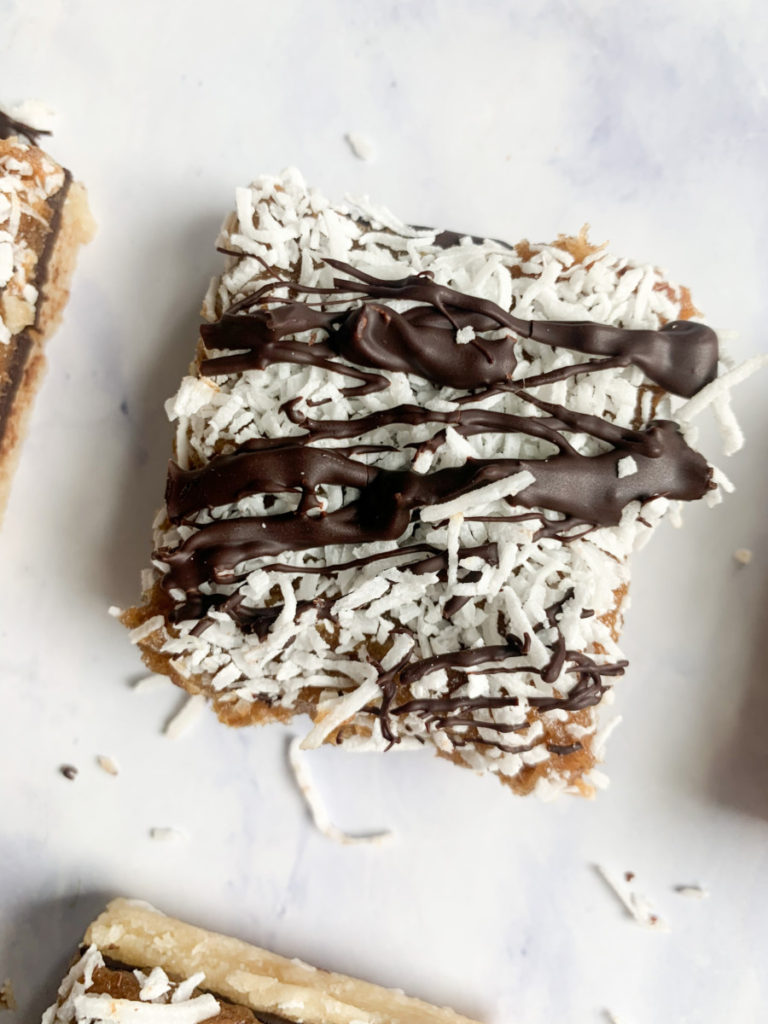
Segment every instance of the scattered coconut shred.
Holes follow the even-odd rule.
[[[198,694],[189,697],[178,712],[173,715],[166,724],[163,731],[164,735],[171,739],[176,739],[189,732],[199,720],[206,703],[206,698]]]
[[[296,736],[288,744],[288,762],[297,786],[303,797],[314,825],[324,836],[342,845],[358,845],[362,844],[381,845],[391,840],[394,836],[391,831],[360,835],[352,835],[345,832],[332,823],[321,797],[312,779],[308,765],[302,751],[302,737]]]
[[[157,690],[169,687],[173,685],[170,679],[166,676],[152,673],[137,680],[132,684],[132,690],[137,693],[151,692]]]
[[[709,897],[709,891],[700,885],[695,884],[678,884],[673,887],[675,893],[694,899],[704,899]]]
[[[150,838],[154,840],[166,842],[171,841],[176,841],[186,839],[188,835],[179,829],[172,827],[152,827],[149,831]]]
[[[356,132],[348,132],[345,137],[348,144],[353,154],[359,159],[368,162],[372,161],[375,156],[375,149],[369,139],[362,135]]]
[[[599,864],[595,864],[594,869],[614,894],[629,915],[639,924],[651,930],[669,932],[669,927],[656,912],[648,899],[628,886],[634,878],[633,872],[627,872],[623,879]]]
[[[106,773],[113,776],[117,776],[119,774],[119,770],[117,764],[111,757],[104,755],[97,755],[96,760],[97,765]]]
[[[205,697],[197,694],[190,696],[174,714],[166,722],[162,731],[167,738],[175,740],[186,734],[198,723],[206,703]],[[151,674],[137,680],[132,686],[132,691],[138,693],[149,692],[168,687],[173,685],[166,675]]]
[[[735,551],[733,556],[736,562],[742,566],[747,566],[753,561],[753,553],[751,549],[747,548],[740,548]]]
[[[17,1007],[15,996],[12,984],[10,979],[6,979],[0,988],[0,1011],[15,1011]]]

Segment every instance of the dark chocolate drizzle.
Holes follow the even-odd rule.
[[[536,321],[520,319],[489,300],[463,293],[435,282],[425,273],[385,282],[342,262],[328,258],[326,262],[351,277],[334,279],[333,289],[309,288],[289,280],[274,280],[248,298],[250,306],[273,299],[275,289],[328,295],[359,294],[369,299],[386,298],[421,303],[401,315],[386,305],[365,301],[341,312],[321,311],[297,301],[246,313],[241,302],[236,313],[227,312],[218,322],[202,326],[202,337],[210,349],[247,349],[239,355],[206,359],[200,369],[204,375],[228,374],[263,368],[271,362],[309,363],[351,375],[347,366],[330,365],[334,354],[357,366],[411,373],[441,385],[463,389],[485,388],[511,380],[515,365],[515,335],[455,345],[455,331],[470,326],[478,333],[506,328],[520,337],[612,360],[611,366],[637,365],[651,382],[677,395],[689,398],[717,376],[718,336],[707,326],[693,321],[674,321],[657,330],[628,329],[589,322]],[[316,329],[328,331],[327,341],[320,344],[281,341],[286,336]]]
[[[567,450],[547,459],[479,459],[428,474],[371,467],[333,451],[286,443],[285,447],[258,452],[246,451],[215,457],[201,469],[184,471],[171,462],[166,494],[169,517],[173,522],[201,509],[228,504],[257,493],[300,492],[302,496],[297,512],[220,520],[204,525],[174,550],[157,552],[169,567],[165,585],[196,594],[204,581],[228,582],[239,562],[333,544],[360,544],[401,538],[408,531],[415,510],[450,500],[485,485],[525,470],[533,473],[534,481],[515,496],[514,503],[529,508],[544,508],[597,526],[617,525],[627,504],[659,497],[688,500],[701,497],[711,486],[711,470],[703,457],[689,447],[672,421],[656,421],[645,431],[645,445],[633,441],[592,458]],[[316,487],[331,483],[360,489],[360,497],[336,511],[318,518],[305,515],[308,509],[317,506]],[[617,462],[631,450],[638,472],[619,479]]]
[[[52,134],[50,130],[38,129],[34,128],[23,122],[11,117],[0,110],[0,139],[6,139],[16,136],[21,136],[26,138],[31,144],[36,145],[40,136],[44,135],[48,136]]]
[[[338,544],[357,546],[376,541],[406,542],[398,549],[336,564],[295,567],[275,561],[263,567],[275,571],[329,575],[391,558],[415,572],[447,579],[447,553],[407,541],[421,509],[456,498],[492,482],[528,470],[534,481],[507,502],[532,510],[524,515],[473,518],[518,520],[532,518],[541,524],[537,536],[558,536],[564,542],[575,539],[568,531],[618,524],[626,505],[659,497],[693,501],[713,486],[708,463],[686,443],[675,423],[658,419],[643,429],[628,429],[606,419],[573,411],[532,395],[531,387],[614,367],[637,366],[651,384],[688,398],[716,377],[717,339],[711,328],[676,320],[658,330],[631,330],[584,322],[524,321],[487,300],[435,283],[427,273],[387,282],[328,258],[326,262],[348,276],[335,278],[331,289],[274,278],[201,331],[207,351],[200,373],[211,377],[265,368],[279,362],[321,367],[361,382],[342,391],[347,397],[385,389],[388,379],[377,371],[408,373],[465,393],[456,399],[458,408],[440,412],[406,404],[348,420],[314,419],[299,410],[299,396],[281,408],[288,420],[305,431],[300,435],[251,441],[188,471],[171,462],[166,497],[169,519],[174,523],[196,522],[194,517],[204,509],[215,516],[175,548],[155,553],[167,566],[164,587],[183,591],[172,618],[199,620],[197,632],[211,607],[226,611],[245,630],[266,636],[283,605],[249,608],[241,597],[202,592],[209,585],[231,584],[245,577],[240,565],[258,558]],[[518,754],[528,748],[480,738],[476,731],[517,732],[525,727],[474,718],[473,713],[520,705],[520,697],[502,692],[498,697],[468,697],[454,693],[480,665],[483,672],[536,675],[551,694],[526,697],[527,707],[576,711],[598,704],[609,684],[605,680],[621,673],[626,662],[599,665],[589,655],[567,649],[557,622],[570,593],[547,611],[547,622],[536,627],[554,630],[549,662],[541,668],[510,661],[526,657],[531,637],[508,637],[506,644],[459,650],[412,662],[410,654],[389,671],[380,670],[381,705],[365,710],[379,719],[383,736],[391,743],[399,740],[392,723],[410,714],[421,716],[427,728],[447,729],[458,746],[469,741]],[[414,448],[437,450],[449,425],[464,437],[481,433],[524,433],[552,444],[553,454],[541,459],[469,459],[463,466],[426,473],[372,467],[354,457],[377,447],[312,448],[313,442],[362,438],[366,433],[390,425],[439,425],[444,428]],[[515,379],[519,337],[569,349],[596,358],[533,377]],[[217,519],[215,510],[256,494],[296,493],[295,512]],[[536,411],[528,416],[463,407],[493,394],[512,392]],[[450,678],[449,694],[441,698],[411,698],[409,688],[426,674],[443,668]],[[319,516],[319,489],[329,484],[352,488],[356,493],[341,509]],[[610,447],[597,456],[581,456],[566,435],[585,432]],[[297,617],[312,609],[332,620],[335,596],[297,604]],[[495,565],[497,554],[494,543],[460,552],[461,559],[474,554]],[[455,616],[470,598],[447,595],[444,616]],[[638,467],[635,473],[619,478],[616,466],[630,454]],[[567,695],[553,689],[563,672],[577,676]],[[472,326],[476,336],[468,344],[456,345],[456,330]],[[408,300],[418,304],[401,313],[377,300]],[[549,752],[565,756],[581,746],[548,744]],[[464,570],[460,581],[477,583],[481,574]],[[453,234],[437,235],[436,244],[456,244]],[[303,293],[321,297],[317,305],[296,298]],[[503,328],[507,333],[495,339],[481,336]],[[400,563],[418,552],[428,557]]]

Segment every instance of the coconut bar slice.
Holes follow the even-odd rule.
[[[41,1024],[89,1024],[103,1021],[142,1024],[255,1024],[474,1024],[469,1018],[363,981],[315,968],[295,959],[288,959],[224,935],[212,933],[166,916],[145,903],[117,898],[88,928],[79,954],[60,987],[57,1002],[46,1011]]]
[[[78,246],[91,238],[94,228],[83,186],[72,181],[71,174],[35,145],[22,140],[21,133],[36,133],[0,113],[0,519],[5,505],[29,414],[45,365],[43,344],[58,324],[67,300],[69,284],[75,263]]]
[[[652,266],[617,257],[579,235],[550,244],[504,243],[408,225],[367,202],[332,205],[292,171],[241,188],[218,241],[228,263],[205,297],[200,343],[190,372],[166,407],[177,431],[164,506],[156,520],[153,568],[145,573],[143,604],[122,616],[148,665],[191,692],[208,695],[222,721],[238,726],[309,714],[314,724],[304,746],[329,742],[357,749],[430,747],[460,765],[495,774],[517,792],[592,792],[603,736],[597,713],[626,664],[616,643],[627,602],[629,559],[672,505],[710,493],[712,471],[679,429],[685,403],[718,376],[718,338],[695,315],[689,294]]]

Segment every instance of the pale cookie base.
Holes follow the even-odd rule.
[[[159,967],[176,978],[188,978],[202,970],[205,974],[203,989],[254,1011],[277,1014],[284,1019],[305,1024],[478,1024],[450,1010],[438,1008],[394,991],[342,975],[328,972],[274,954],[236,939],[207,931],[166,916],[146,904],[122,899],[113,900],[85,934],[85,943],[96,945],[103,954],[130,967],[150,968]]]
[[[0,442],[0,526],[3,517],[14,472],[19,458],[21,445],[28,426],[34,397],[40,385],[45,368],[44,344],[58,326],[68,299],[70,282],[75,268],[78,247],[90,241],[95,231],[95,223],[89,210],[86,191],[80,183],[72,182],[63,207],[59,231],[47,270],[47,277],[40,300],[38,326],[27,330],[33,344],[24,367],[22,380],[16,391]]]

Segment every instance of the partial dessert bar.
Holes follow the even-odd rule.
[[[288,959],[233,938],[210,932],[166,916],[147,904],[118,898],[88,928],[80,951],[59,989],[57,1002],[46,1011],[41,1024],[89,1024],[102,1021],[142,1024],[323,1024],[477,1024],[466,1017],[369,983],[316,968],[295,959]]]
[[[34,144],[36,132],[0,113],[0,520],[3,513],[26,424],[45,367],[44,343],[57,326],[65,306],[78,246],[90,240],[94,227],[83,185],[73,181],[70,173]],[[26,141],[21,137],[23,133],[31,137]]]
[[[713,469],[693,447],[686,412],[718,386],[718,340],[713,330],[697,320],[689,294],[656,267],[615,256],[581,235],[546,244],[506,243],[409,225],[366,201],[333,205],[291,171],[242,189],[218,241],[227,269],[210,285],[195,362],[166,409],[177,430],[163,508],[156,521],[152,568],[145,573],[143,604],[122,616],[148,665],[191,692],[207,694],[220,718],[231,725],[269,722],[306,712],[314,722],[304,747],[330,743],[368,751],[427,746],[459,765],[494,774],[518,793],[593,792],[604,734],[598,712],[627,664],[617,644],[628,601],[629,557],[681,501],[718,497]]]

